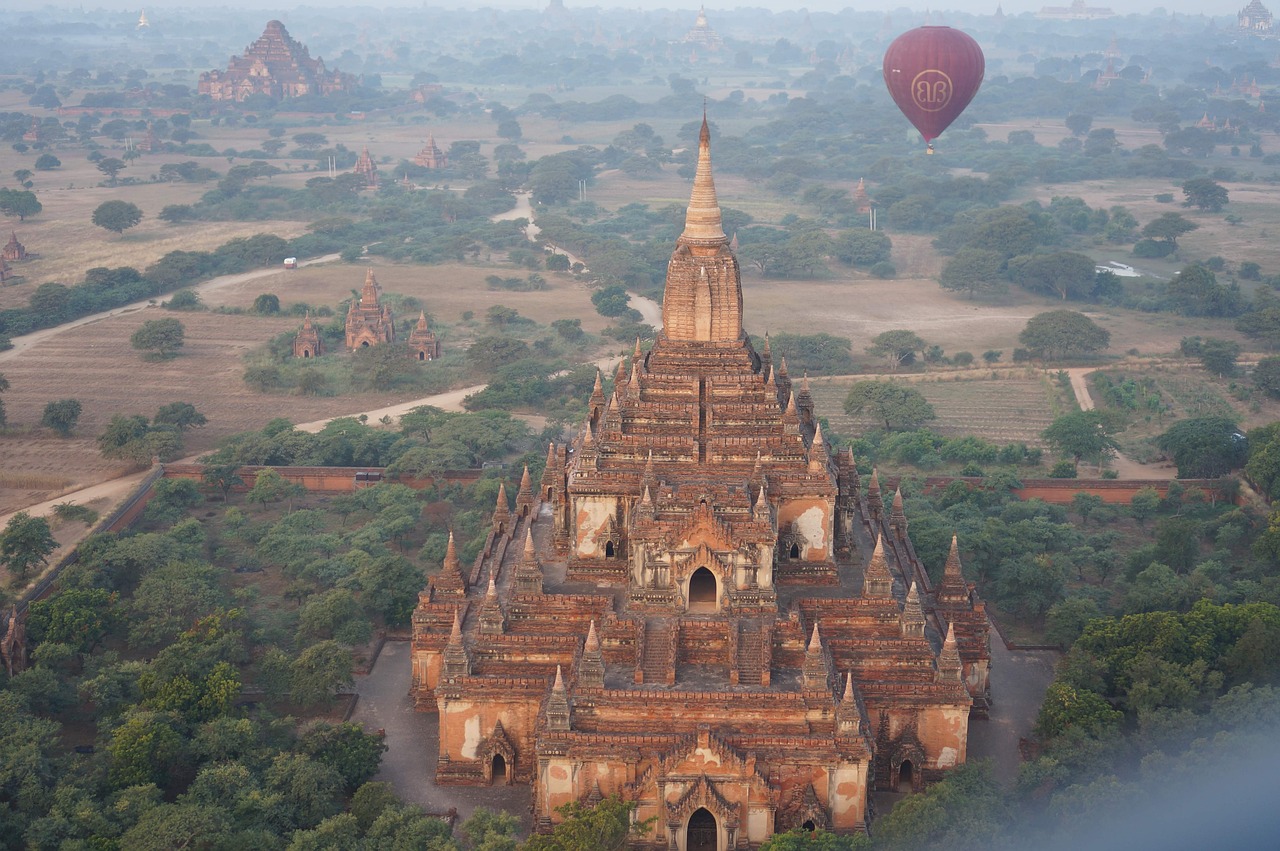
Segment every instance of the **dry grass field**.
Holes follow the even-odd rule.
[[[998,444],[1021,442],[1031,446],[1043,446],[1040,436],[1055,416],[1070,409],[1070,403],[1048,375],[1032,370],[1021,370],[1002,374],[998,380],[989,379],[990,371],[983,370],[970,373],[953,373],[913,380],[910,385],[921,392],[934,408],[938,418],[928,426],[947,437],[974,435]],[[812,381],[812,392],[818,414],[827,417],[838,435],[855,436],[879,426],[867,417],[854,418],[845,413],[843,404],[851,385],[860,379],[844,377]]]

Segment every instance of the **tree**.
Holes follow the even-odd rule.
[[[264,293],[256,297],[253,303],[252,308],[253,312],[262,315],[274,315],[279,313],[281,308],[278,296],[274,294]]]
[[[1241,311],[1243,298],[1237,285],[1224,286],[1219,284],[1213,272],[1204,265],[1194,263],[1186,266],[1175,275],[1168,285],[1167,293],[1177,312],[1190,316],[1225,316],[1236,315]]]
[[[1027,255],[1013,258],[1008,261],[1008,273],[1010,278],[1025,289],[1041,292],[1056,296],[1062,300],[1088,298],[1096,283],[1096,265],[1092,259],[1080,253],[1063,251],[1045,255]]]
[[[148,353],[147,357],[157,359],[165,359],[173,357],[184,344],[185,328],[178,319],[167,318],[147,321],[133,333],[130,339],[133,349]]]
[[[550,834],[533,834],[523,847],[524,851],[620,851],[627,846],[628,837],[633,833],[641,834],[650,829],[653,819],[632,824],[632,816],[636,803],[624,800],[616,793],[589,807],[574,800],[556,809],[565,819],[555,826]]]
[[[1075,136],[1082,137],[1087,135],[1092,126],[1093,118],[1091,115],[1077,113],[1073,113],[1066,116],[1065,124],[1068,130]]]
[[[23,510],[12,515],[0,537],[0,564],[4,564],[17,582],[24,582],[33,567],[47,565],[48,557],[58,546],[44,517],[33,517]]]
[[[1211,337],[1204,339],[1200,347],[1199,359],[1204,368],[1215,375],[1224,376],[1229,376],[1235,373],[1236,362],[1241,350],[1240,345],[1234,341]]]
[[[170,425],[182,431],[195,427],[201,427],[207,424],[207,418],[195,408],[192,404],[184,402],[175,402],[163,406],[158,409],[152,421],[153,426]]]
[[[0,188],[0,212],[7,217],[18,217],[20,221],[24,221],[27,217],[36,215],[42,211],[42,205],[37,199],[35,193],[24,190],[13,190],[5,188]]]
[[[799,827],[784,833],[776,833],[760,846],[760,851],[858,851],[872,847],[866,835],[843,836],[821,829],[809,831]]]
[[[1019,336],[1019,340],[1033,355],[1050,361],[1099,351],[1109,346],[1110,333],[1079,312],[1062,309],[1039,314],[1031,318]]]
[[[269,467],[259,471],[255,477],[254,483],[246,496],[246,501],[264,505],[270,502],[274,503],[286,499],[291,500],[303,490],[300,486],[287,480],[274,468]]]
[[[328,142],[327,137],[320,133],[316,132],[303,132],[293,136],[293,141],[302,149],[308,151],[317,150]]]
[[[171,204],[163,207],[158,215],[159,219],[169,224],[177,224],[195,218],[195,210],[191,205],[183,204]]]
[[[205,485],[221,492],[224,503],[228,501],[230,491],[237,486],[243,486],[244,482],[238,474],[239,465],[234,463],[204,465],[201,479]]]
[[[56,431],[62,437],[69,437],[76,425],[82,410],[81,403],[74,398],[48,402],[44,409],[41,424]]]
[[[1181,185],[1185,199],[1183,207],[1194,207],[1207,212],[1220,212],[1228,202],[1228,190],[1211,178],[1205,177],[1198,177],[1187,180]]]
[[[1280,355],[1260,358],[1251,375],[1255,388],[1276,399],[1280,399]]]
[[[1186,219],[1182,215],[1175,213],[1165,213],[1158,218],[1148,223],[1141,231],[1141,236],[1145,238],[1164,242],[1176,249],[1177,239],[1185,234],[1198,229],[1199,225]]]
[[[942,288],[958,292],[967,292],[971,300],[978,292],[995,293],[1004,289],[1001,273],[1003,258],[996,252],[982,249],[962,248],[955,256],[948,261],[939,278],[939,283]]]
[[[1248,443],[1234,421],[1225,417],[1212,416],[1187,419],[1176,423],[1157,438],[1156,443],[1161,450],[1169,454],[1177,466],[1179,478],[1211,478],[1223,475],[1245,464]]]
[[[1134,493],[1129,506],[1131,514],[1140,526],[1144,526],[1146,520],[1155,515],[1159,508],[1161,497],[1159,492],[1153,487],[1148,486],[1140,489]]]
[[[0,399],[0,427],[5,426],[7,421],[6,416],[6,412],[3,399]],[[11,387],[6,377],[2,374],[0,374],[0,394],[6,391]]]
[[[97,161],[96,168],[109,178],[111,185],[115,185],[119,172],[126,168],[127,164],[124,160],[113,157],[107,157]]]
[[[61,167],[61,161],[57,157],[50,153],[45,153],[38,157],[34,164],[34,169],[38,171],[53,170]]]
[[[866,353],[886,359],[895,372],[900,365],[913,363],[916,351],[922,354],[927,347],[926,342],[911,330],[890,330],[882,333],[873,338],[871,346],[867,347]]]
[[[141,209],[129,202],[117,200],[105,202],[98,206],[91,215],[93,224],[118,234],[139,224],[144,216]]]
[[[886,430],[911,430],[937,417],[933,408],[915,388],[892,382],[862,381],[853,385],[844,403],[846,412],[855,417],[865,414],[882,423]]]
[[[377,773],[383,753],[388,749],[381,736],[367,733],[359,724],[345,723],[334,725],[320,723],[306,732],[300,742],[301,750],[315,760],[334,768],[342,778],[348,794],[353,792]]]
[[[63,588],[45,600],[34,601],[30,604],[28,625],[32,639],[38,642],[66,644],[81,653],[91,653],[106,636],[112,632],[118,621],[118,609],[115,595],[102,588]]]
[[[841,262],[856,266],[868,267],[880,262],[889,260],[891,256],[892,244],[888,234],[863,228],[841,231],[836,235],[833,245],[834,254]]]
[[[336,689],[353,684],[352,669],[354,662],[351,652],[334,640],[316,642],[303,650],[294,662],[290,682],[293,700],[304,706],[315,706],[330,699]]]
[[[1072,412],[1058,417],[1041,434],[1050,447],[1061,455],[1071,457],[1077,470],[1081,459],[1086,458],[1101,460],[1115,452],[1116,444],[1111,434],[1113,426],[1102,412],[1094,410]]]

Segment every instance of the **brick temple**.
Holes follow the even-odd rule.
[[[312,59],[306,47],[292,38],[281,21],[271,20],[266,26],[262,35],[248,47],[243,55],[232,57],[226,70],[213,70],[202,74],[198,82],[198,94],[207,95],[214,101],[242,101],[253,95],[261,94],[275,100],[310,95],[323,95],[355,91],[356,77],[335,70],[329,71],[321,58]]]
[[[756,847],[774,833],[808,825],[850,834],[868,829],[873,790],[917,790],[966,759],[969,718],[988,707],[988,624],[982,603],[963,578],[955,544],[936,588],[915,553],[900,492],[886,500],[874,471],[865,484],[849,451],[832,454],[817,422],[806,379],[794,383],[766,341],[758,352],[743,329],[740,271],[723,226],[712,175],[709,133],[704,119],[697,169],[685,226],[669,262],[661,330],[653,346],[619,365],[610,393],[598,379],[585,421],[570,445],[552,444],[537,487],[526,468],[512,507],[501,488],[485,547],[472,565],[461,565],[451,538],[443,567],[421,594],[413,617],[412,692],[418,710],[438,714],[439,746],[436,780],[442,784],[530,783],[536,829],[550,830],[561,804],[617,794],[637,803],[637,819],[655,818],[651,831],[631,842],[636,848],[711,851]]]
[[[381,302],[381,287],[375,277],[373,269],[367,269],[365,281],[359,299],[351,301],[345,324],[345,343],[348,350],[370,347],[385,343],[394,343],[396,339],[393,314],[389,306]]]
[[[361,180],[364,188],[377,189],[379,185],[377,167],[372,158],[366,145],[357,160],[354,172]]]

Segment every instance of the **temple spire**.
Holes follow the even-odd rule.
[[[723,229],[722,219],[713,179],[710,149],[710,132],[705,112],[699,137],[699,152],[691,199],[687,209],[686,225],[679,240],[704,244],[709,242],[728,243]]]

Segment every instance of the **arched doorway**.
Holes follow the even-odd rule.
[[[426,361],[426,355],[425,351],[418,351],[418,360],[422,361]]]
[[[704,808],[700,808],[691,815],[688,823],[686,835],[686,851],[718,851],[717,823],[714,815]]]
[[[913,791],[914,785],[914,771],[913,766],[910,760],[904,760],[899,767],[898,778],[898,785],[897,790],[908,792]]]
[[[611,558],[615,557],[616,553],[614,544],[611,540],[610,542],[606,542],[605,549],[605,555],[607,558]]]
[[[789,553],[789,558],[793,560],[800,558],[800,549],[797,543],[793,543],[790,548]]]
[[[311,354],[309,349],[304,349],[303,352],[303,357],[306,358],[310,358]]]
[[[811,833],[815,832],[817,828],[813,820],[806,820],[802,825],[802,830]]]
[[[713,573],[705,567],[699,567],[690,578],[688,590],[688,608],[690,612],[713,612],[717,611],[718,595],[718,588],[716,579]]]
[[[364,340],[361,344],[362,349],[363,348],[369,348],[370,346],[369,342]]]
[[[491,765],[491,783],[495,785],[506,785],[508,781],[507,776],[507,768],[506,761],[502,754],[493,754]]]

